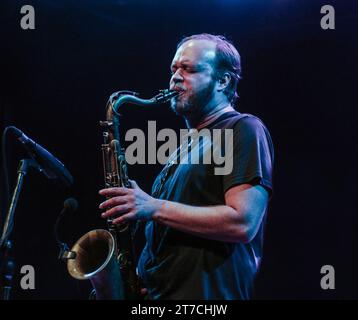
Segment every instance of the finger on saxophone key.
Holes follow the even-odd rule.
[[[99,190],[99,194],[103,196],[109,196],[124,195],[128,194],[129,190],[128,188],[120,187],[115,187],[113,188],[108,188]]]

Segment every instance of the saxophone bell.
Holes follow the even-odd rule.
[[[121,300],[125,298],[123,283],[116,256],[116,245],[115,240],[112,234],[106,230],[102,229],[97,229],[89,232],[82,236],[76,243],[70,251],[75,253],[75,259],[69,259],[67,263],[67,268],[70,275],[77,280],[90,280],[91,283],[95,291],[95,298],[98,300]]]

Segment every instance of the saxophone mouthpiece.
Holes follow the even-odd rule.
[[[174,90],[166,89],[162,90],[160,90],[160,92],[155,98],[157,103],[165,103],[169,101],[171,99],[180,94],[179,93],[179,92]]]

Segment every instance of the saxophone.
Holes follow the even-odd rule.
[[[106,299],[117,299],[124,300],[140,299],[140,287],[136,271],[134,249],[134,234],[135,227],[131,222],[118,226],[112,224],[113,218],[107,219],[108,230],[100,229],[93,230],[85,234],[75,243],[70,252],[72,256],[67,261],[67,269],[71,276],[79,280],[89,279],[94,289],[92,296],[99,300]],[[102,152],[105,188],[120,187],[131,187],[128,175],[124,150],[120,144],[119,116],[118,109],[124,104],[128,103],[143,106],[149,106],[168,102],[172,98],[178,95],[178,91],[167,90],[161,90],[159,94],[150,99],[140,99],[137,93],[129,91],[120,91],[111,95],[106,106],[106,121],[100,121],[100,125],[103,129],[103,137]]]

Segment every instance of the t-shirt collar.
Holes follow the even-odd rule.
[[[221,109],[214,113],[204,118],[196,127],[197,130],[199,130],[203,128],[208,126],[216,120],[223,114],[229,112],[235,111],[235,109],[230,105],[229,105],[222,109]]]

